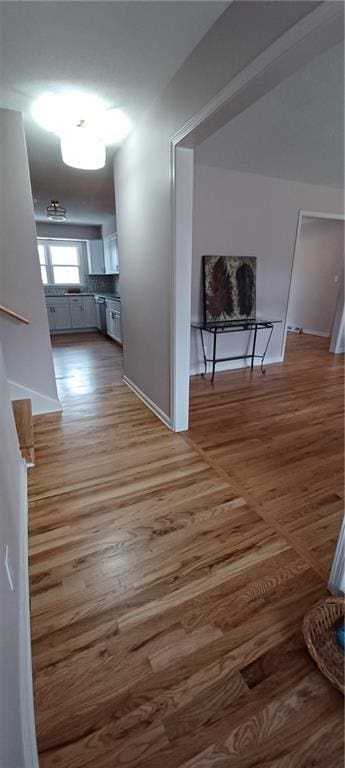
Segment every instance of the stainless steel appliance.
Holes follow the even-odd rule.
[[[95,300],[96,308],[97,326],[101,333],[105,335],[107,334],[106,311],[106,303],[105,298],[96,295]]]

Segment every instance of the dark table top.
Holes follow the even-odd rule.
[[[263,317],[264,318],[258,317],[254,318],[238,319],[223,321],[212,321],[208,322],[202,321],[194,321],[191,323],[191,327],[208,331],[213,332],[216,330],[223,330],[250,329],[255,328],[255,326],[262,327],[273,324],[282,322],[282,320],[270,319]]]

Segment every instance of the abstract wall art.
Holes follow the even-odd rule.
[[[207,322],[254,318],[256,313],[256,257],[218,256],[204,255],[203,260],[204,304],[204,320]]]

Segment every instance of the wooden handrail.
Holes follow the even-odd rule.
[[[29,324],[30,322],[28,319],[20,315],[14,311],[0,304],[0,312],[2,312],[15,319],[25,324]]]

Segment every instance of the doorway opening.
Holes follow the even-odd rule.
[[[329,352],[334,353],[344,352],[344,231],[345,226],[344,217],[319,213],[310,213],[301,211],[299,216],[287,311],[287,333],[307,334],[329,339]]]

